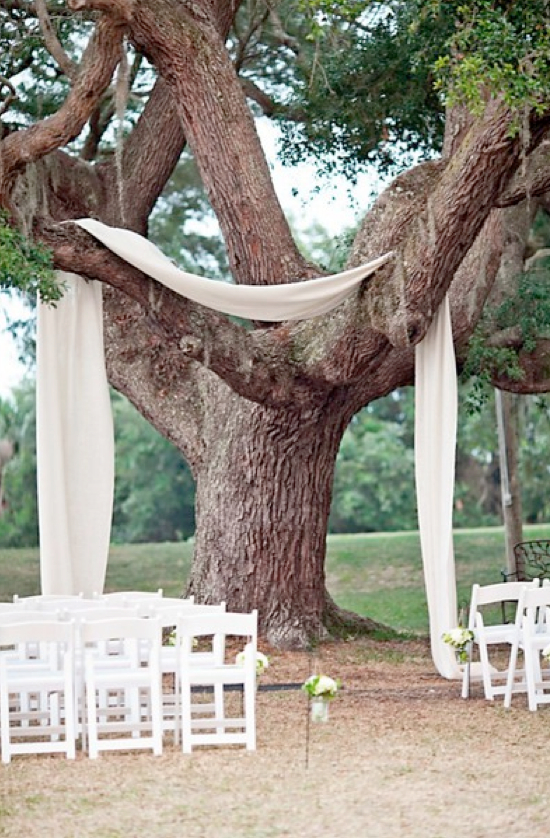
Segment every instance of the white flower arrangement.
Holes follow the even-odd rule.
[[[322,674],[320,675],[313,675],[308,678],[302,686],[302,688],[312,699],[317,698],[321,698],[325,700],[332,700],[336,695],[340,686],[340,682]]]
[[[442,637],[444,641],[455,649],[458,658],[461,663],[466,663],[468,659],[468,652],[467,648],[475,636],[471,630],[460,626],[459,626],[443,634]]]
[[[256,653],[256,673],[257,677],[261,676],[265,670],[269,667],[269,660],[267,656],[258,650]],[[236,664],[243,667],[245,660],[245,654],[244,650],[236,654]]]
[[[549,645],[544,648],[543,648],[541,653],[543,658],[544,658],[547,663],[550,663],[550,645]]]

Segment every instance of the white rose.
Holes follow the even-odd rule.
[[[464,637],[464,631],[461,627],[453,629],[450,633],[451,641],[453,644],[460,645],[464,642],[465,638]]]
[[[316,685],[315,690],[316,695],[321,695],[325,694],[334,695],[337,690],[337,685],[335,681],[331,678],[327,676],[321,675]]]

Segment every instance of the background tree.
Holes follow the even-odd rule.
[[[422,339],[445,294],[449,291],[459,367],[484,305],[515,296],[532,216],[548,190],[547,148],[549,79],[547,10],[543,0],[523,4],[457,3],[432,0],[385,5],[327,1],[282,3],[155,0],[71,0],[67,3],[41,1],[26,16],[19,3],[1,3],[2,29],[13,45],[0,70],[5,98],[2,117],[0,204],[10,211],[10,223],[50,246],[55,266],[104,282],[106,355],[111,382],[186,456],[197,486],[195,559],[189,588],[199,600],[225,600],[231,609],[259,607],[261,630],[277,645],[304,644],[341,619],[324,587],[325,542],[335,460],[343,432],[359,409],[413,380],[414,345]],[[430,151],[443,135],[442,156],[416,165],[395,180],[366,215],[351,252],[352,265],[392,249],[396,257],[339,309],[323,318],[271,328],[239,323],[176,297],[116,258],[82,231],[58,222],[89,215],[145,233],[151,212],[187,142],[224,238],[230,272],[236,283],[271,284],[318,275],[320,271],[301,254],[279,205],[247,102],[281,119],[313,123],[314,114],[304,114],[306,80],[328,98],[351,95],[348,120],[365,104],[363,124],[350,131],[346,146],[366,134],[363,159],[394,161],[393,148]],[[511,351],[506,364],[486,362],[500,386],[537,393],[548,388],[547,340],[526,344],[521,329],[503,330],[493,321],[494,349]],[[351,67],[339,91],[331,68],[353,51],[364,74]],[[337,163],[343,131],[332,110],[328,125]],[[425,113],[415,121],[406,104],[423,85]],[[388,82],[397,66],[407,69],[409,86],[398,85]],[[437,54],[442,99],[434,92],[431,56]],[[110,119],[118,111],[119,141],[113,152]],[[378,88],[369,73],[377,65]]]

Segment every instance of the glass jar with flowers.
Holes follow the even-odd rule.
[[[467,663],[469,658],[469,647],[474,638],[474,634],[470,629],[460,626],[442,634],[442,639],[454,649],[459,662],[463,664]]]
[[[340,686],[340,682],[322,674],[310,676],[301,687],[308,695],[310,700],[311,718],[312,722],[324,722],[328,721],[328,709],[329,703],[336,695]]]

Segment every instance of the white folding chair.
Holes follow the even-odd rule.
[[[16,621],[0,624],[0,727],[0,743],[3,763],[9,763],[14,754],[62,752],[70,759],[75,759],[74,664],[74,627],[72,623],[43,617],[29,622]],[[33,655],[27,654],[30,647]]]
[[[468,628],[474,633],[474,639],[471,645],[468,661],[463,668],[462,697],[468,698],[471,680],[482,678],[486,700],[492,700],[498,695],[504,695],[507,687],[508,668],[500,670],[494,666],[489,657],[489,648],[493,646],[512,643],[515,636],[515,623],[502,623],[501,615],[498,622],[487,620],[487,608],[493,606],[498,606],[500,615],[500,606],[505,602],[513,602],[517,603],[525,586],[538,587],[539,579],[529,582],[505,582],[484,586],[473,584],[470,606]],[[477,647],[479,654],[479,665],[472,662],[473,650]]]
[[[129,750],[150,748],[156,756],[162,754],[162,719],[160,657],[161,631],[159,620],[128,616],[117,619],[83,622],[79,630],[84,649],[84,670],[88,751],[90,758],[96,758],[100,750]],[[98,654],[99,643],[108,643],[105,654]],[[147,644],[148,655],[143,654]]]
[[[199,745],[244,744],[248,750],[255,750],[256,744],[255,704],[256,690],[257,611],[247,614],[224,612],[184,616],[179,619],[177,629],[177,646],[178,652],[177,687],[180,698],[180,717],[183,753],[191,753],[193,747]],[[209,639],[212,651],[218,647],[226,649],[226,637],[237,637],[246,642],[243,666],[234,661],[217,662],[215,650],[210,660],[200,664],[194,663],[194,639]],[[215,695],[213,703],[199,700],[199,688],[216,691],[219,687],[220,702]],[[237,701],[239,713],[225,694],[231,690],[234,698],[241,699],[235,693],[235,688],[242,690],[242,700]]]
[[[81,635],[82,624],[100,621],[125,619],[138,616],[137,611],[121,605],[117,607],[98,602],[95,606],[87,609],[79,609],[73,612],[64,611],[60,613],[60,619],[72,619],[75,627],[75,708],[77,731],[82,736],[82,749],[86,751],[86,712],[84,666],[84,642]],[[122,646],[107,641],[98,641],[95,645],[89,641],[87,648],[89,655],[95,650],[96,654],[101,656],[105,665],[110,661],[112,665],[117,665],[118,660],[116,655],[123,652]],[[107,693],[103,691],[99,699],[104,704],[107,700]]]
[[[541,651],[550,644],[550,585],[545,585],[539,588],[524,587],[519,600],[515,626],[515,633],[511,648],[510,659],[504,706],[510,708],[513,692],[527,691],[530,711],[536,711],[539,704],[550,704],[550,673],[547,665],[544,679],[541,664]],[[521,649],[523,653],[523,670],[518,670],[517,665],[518,653]]]
[[[178,652],[175,640],[176,627],[180,617],[224,612],[226,607],[224,602],[218,605],[210,605],[194,604],[193,599],[181,599],[174,604],[174,599],[164,598],[154,604],[150,604],[150,615],[159,619],[164,635],[171,629],[172,642],[168,643],[164,637],[160,659],[161,671],[164,678],[163,683],[162,701],[163,707],[163,729],[172,731],[174,735],[174,741],[177,745],[178,733],[177,717],[178,693],[176,686],[176,678]],[[217,662],[222,663],[224,658],[224,649],[220,637],[214,649],[206,650],[193,650],[191,661],[193,665],[199,665],[206,662]]]

